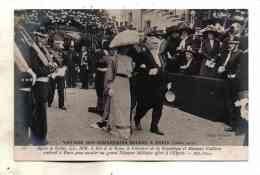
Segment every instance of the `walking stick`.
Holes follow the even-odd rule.
[[[67,81],[65,79],[65,83],[64,94],[64,100],[66,103],[67,99],[66,101],[67,97],[67,92],[66,94],[67,90],[66,91],[67,87]]]
[[[136,98],[134,88],[136,88],[132,86],[136,84],[133,83],[133,78],[134,77],[130,78],[129,83],[130,81],[130,100],[131,98],[130,102],[131,100],[130,105],[130,132],[132,136],[133,133],[133,113],[136,106]]]
[[[67,68],[66,71],[64,75],[64,85],[65,83],[64,92],[64,104],[67,100],[66,101],[67,98],[67,92],[66,94],[67,90],[66,91],[67,87],[67,79],[66,81]]]
[[[133,109],[131,104],[130,113],[130,135],[134,134],[133,133],[132,119],[132,115]]]

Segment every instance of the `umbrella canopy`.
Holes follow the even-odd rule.
[[[131,45],[138,44],[140,41],[142,35],[136,31],[129,30],[125,30],[125,31],[119,33],[115,36],[111,42],[109,47],[111,48],[115,48],[118,47]]]

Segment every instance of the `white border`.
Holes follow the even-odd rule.
[[[229,8],[249,8],[249,30],[250,82],[250,113],[249,136],[250,140],[249,145],[249,161],[247,162],[168,162],[152,163],[148,162],[144,163],[114,162],[105,164],[105,167],[113,168],[114,174],[122,174],[126,175],[131,174],[183,174],[181,175],[196,173],[201,175],[208,174],[214,175],[225,174],[230,174],[243,175],[241,174],[260,175],[260,170],[259,166],[260,158],[260,141],[259,137],[260,129],[260,124],[259,109],[260,99],[258,78],[259,72],[259,44],[258,40],[260,31],[260,7],[260,0],[249,0],[245,1],[239,0],[218,0],[214,1],[200,0],[146,0],[148,1],[140,0],[101,0],[90,0],[64,1],[45,0],[37,1],[29,0],[25,1],[19,0],[10,0],[5,3],[1,2],[0,19],[1,17],[0,32],[0,94],[1,98],[0,103],[0,167],[11,162],[6,163],[6,160],[12,160],[12,147],[10,147],[12,141],[10,129],[12,125],[12,119],[13,111],[11,103],[13,103],[12,78],[13,71],[12,64],[12,41],[13,37],[12,28],[12,17],[13,9],[18,8],[91,8],[137,8]],[[30,174],[29,171],[33,174],[47,174],[51,173],[74,174],[86,174],[91,171],[83,171],[91,167],[84,164],[71,164],[43,163],[28,163],[16,163],[14,167],[20,167],[19,174]],[[82,172],[77,170],[82,168]],[[65,171],[69,169],[71,171]]]

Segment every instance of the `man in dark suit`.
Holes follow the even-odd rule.
[[[66,80],[67,78],[67,83],[68,87],[75,87],[76,85],[76,74],[77,76],[76,70],[76,66],[78,62],[78,57],[76,52],[73,46],[71,46],[66,56],[65,57],[65,63],[68,69],[67,68]]]
[[[160,131],[158,125],[162,114],[163,106],[163,91],[164,79],[163,72],[154,59],[152,54],[145,45],[143,42],[142,44],[136,45],[130,50],[128,55],[132,57],[136,64],[134,72],[134,85],[132,90],[131,96],[135,96],[137,104],[136,109],[136,114],[134,118],[136,129],[141,130],[142,128],[141,124],[141,120],[150,109],[152,109],[152,120],[150,130],[153,134],[164,135],[163,131]],[[133,101],[131,105],[134,105]]]

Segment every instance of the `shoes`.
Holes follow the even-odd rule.
[[[142,126],[140,121],[135,119],[134,118],[135,124],[135,129],[140,131],[141,129],[142,131]]]
[[[97,108],[95,107],[88,107],[88,112],[99,114]]]
[[[151,132],[158,135],[163,135],[165,134],[156,127],[152,127],[150,130],[150,132]]]
[[[228,132],[232,132],[235,131],[233,127],[229,126],[225,126],[224,129],[224,131]]]
[[[95,113],[102,116],[103,115],[103,111],[99,111],[96,107],[89,107],[88,110],[88,112]]]
[[[235,134],[236,136],[240,136],[246,133],[245,129],[244,131],[243,128],[238,127],[237,129],[236,127]]]
[[[31,145],[36,146],[47,145],[48,143],[47,139],[45,138],[40,138],[36,136],[32,133],[31,140]]]
[[[66,112],[67,109],[64,105],[63,107],[58,107],[62,110],[65,110]]]
[[[107,121],[99,121],[91,125],[92,128],[99,129],[105,128],[107,125]]]

